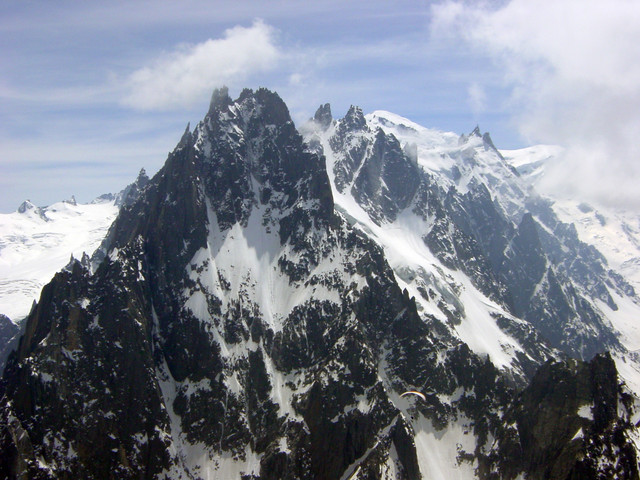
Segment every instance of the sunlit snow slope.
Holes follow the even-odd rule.
[[[17,211],[9,214],[0,214],[0,311],[16,322],[27,315],[34,300],[38,299],[42,287],[51,279],[54,274],[69,262],[71,255],[79,259],[85,251],[89,256],[99,245],[117,214],[118,208],[111,199],[87,204],[80,204],[73,201],[63,201],[44,208],[37,207],[28,201],[24,202]]]
[[[574,224],[581,240],[597,248],[604,256],[612,269],[623,276],[634,288],[636,292],[640,291],[640,214],[632,209],[617,208],[560,194],[556,191],[542,191],[552,201],[552,207],[557,216],[564,222]],[[542,189],[545,172],[553,162],[561,162],[563,149],[557,146],[539,145],[517,150],[501,150],[505,160],[515,167],[525,182],[534,188]],[[611,310],[604,305],[600,306],[618,332],[621,343],[636,357],[640,351],[640,309],[637,303],[627,298],[614,297],[618,310]],[[618,368],[629,384],[633,385],[636,392],[640,391],[640,377],[638,361],[627,362],[626,355],[615,354]]]
[[[345,172],[352,158],[361,154],[365,157],[374,151],[378,128],[396,137],[402,145],[404,153],[411,157],[421,169],[437,178],[437,183],[444,189],[453,186],[464,192],[469,184],[479,181],[500,190],[516,188],[517,193],[502,196],[504,210],[514,215],[524,207],[517,199],[523,197],[525,186],[520,184],[514,172],[496,156],[494,152],[484,152],[482,136],[466,138],[466,143],[461,146],[460,137],[456,134],[426,128],[390,112],[378,111],[359,118],[363,113],[352,107],[347,116],[323,129],[316,129],[312,124],[306,134],[310,143],[319,142],[325,155],[336,208],[384,248],[385,255],[394,271],[398,282],[416,301],[421,314],[448,325],[452,334],[468,345],[474,352],[489,357],[498,368],[513,372],[517,377],[525,376],[523,366],[518,359],[534,362],[531,351],[527,351],[514,336],[508,334],[498,326],[498,318],[507,319],[514,324],[520,324],[520,320],[511,315],[498,303],[480,291],[464,273],[443,264],[430,250],[424,240],[425,234],[433,228],[433,218],[416,213],[415,208],[406,208],[393,219],[379,220],[375,215],[379,207],[373,204],[368,211],[356,197],[354,186],[364,166],[355,167],[355,173]],[[471,152],[483,162],[457,178],[451,167],[458,158]],[[344,125],[352,123],[359,124],[356,128],[346,134]],[[498,175],[506,175],[516,182],[504,182]],[[343,138],[345,144],[337,147],[337,138]],[[539,351],[546,355],[551,354],[539,345]],[[354,152],[349,159],[345,152]],[[424,294],[428,289],[431,299]]]
[[[610,266],[624,276],[634,287],[636,291],[640,291],[640,213],[631,209],[626,209],[598,204],[592,201],[586,202],[582,199],[562,197],[553,192],[541,192],[552,197],[554,210],[563,222],[574,223],[582,240],[595,246],[607,259]],[[505,150],[501,151],[507,161],[515,167],[525,181],[540,190],[540,184],[545,174],[545,167],[554,162],[562,161],[562,148],[556,146],[539,145],[517,150]]]
[[[430,315],[449,325],[451,332],[469,345],[476,353],[488,355],[497,367],[522,373],[516,358],[530,357],[532,349],[522,345],[522,336],[513,335],[514,330],[499,327],[498,320],[507,318],[524,331],[531,327],[505,311],[503,307],[478,289],[464,272],[449,268],[436,258],[425,244],[424,236],[434,225],[428,214],[417,214],[415,201],[396,216],[380,219],[374,208],[367,208],[368,198],[363,199],[356,181],[364,167],[356,165],[358,156],[375,155],[377,137],[379,129],[397,138],[404,154],[413,159],[420,170],[429,174],[442,189],[451,189],[464,195],[483,184],[508,220],[517,225],[531,207],[530,200],[540,198],[535,190],[536,183],[544,174],[545,163],[557,158],[563,150],[559,147],[542,145],[516,151],[498,151],[487,134],[482,135],[478,128],[468,136],[426,128],[390,112],[376,111],[359,119],[353,107],[344,119],[335,121],[322,128],[311,126],[306,139],[320,144],[326,157],[336,205],[383,247],[400,284],[414,296],[424,315]],[[638,289],[640,277],[640,218],[627,212],[613,211],[579,202],[553,199],[552,207],[560,222],[576,225],[579,240],[594,246],[604,255],[609,268],[622,275]],[[604,317],[604,330],[610,329],[623,347],[615,356],[626,380],[640,392],[639,361],[626,362],[626,358],[635,356],[640,347],[640,329],[634,320],[640,313],[637,299],[619,293],[611,289],[615,309],[598,298],[591,298],[592,306]],[[426,286],[431,286],[440,301],[423,301]],[[542,214],[533,212],[539,228],[546,228]],[[382,205],[389,195],[382,184]],[[589,285],[586,281],[582,286],[587,296]],[[351,133],[345,134],[347,123]],[[459,321],[451,321],[452,313]]]

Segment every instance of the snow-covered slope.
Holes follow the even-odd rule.
[[[545,165],[558,159],[564,150],[562,147],[554,145],[536,145],[520,149],[512,150],[499,150],[507,162],[515,168],[522,177],[524,181],[531,185],[538,186],[539,180],[543,177],[545,169]]]
[[[368,187],[361,179],[370,177],[371,162],[383,164],[392,156],[391,148],[383,149],[379,129],[396,138],[403,153],[419,167],[415,175],[425,174],[443,191],[456,192],[445,201],[455,204],[455,195],[472,199],[458,207],[449,223],[463,215],[477,216],[479,235],[489,235],[488,249],[496,248],[495,244],[508,246],[505,255],[510,256],[507,240],[495,240],[481,228],[517,228],[529,211],[542,242],[543,257],[549,274],[574,282],[574,289],[589,306],[585,312],[567,323],[568,328],[586,338],[601,336],[592,349],[606,348],[614,351],[618,363],[635,391],[640,392],[640,365],[637,358],[626,364],[640,346],[640,330],[633,320],[640,315],[638,300],[616,275],[622,274],[632,282],[636,281],[633,268],[638,265],[638,219],[620,218],[621,212],[609,212],[610,222],[597,210],[585,204],[555,201],[552,211],[535,191],[536,182],[544,173],[545,163],[558,157],[563,149],[553,146],[538,146],[516,151],[499,152],[489,137],[477,128],[469,135],[459,135],[426,128],[392,113],[379,110],[366,116],[353,107],[344,119],[319,124],[318,119],[305,127],[307,141],[320,146],[326,158],[336,205],[383,247],[399,283],[415,297],[423,316],[432,316],[450,327],[451,332],[479,354],[488,355],[496,366],[520,374],[538,347],[531,340],[531,326],[509,313],[504,303],[479,287],[462,264],[453,268],[434,255],[426,240],[435,223],[435,214],[430,214],[430,193],[435,196],[435,190],[424,189],[422,203],[428,207],[420,210],[419,187],[412,202],[398,213],[392,207],[379,213],[394,195],[393,188],[383,182],[376,201],[361,192]],[[489,199],[513,227],[481,218],[482,211],[471,211],[479,202],[473,199],[484,187]],[[543,275],[536,303],[545,305],[552,290]],[[516,262],[502,268],[506,279],[513,279],[511,270],[523,267]],[[597,317],[595,329],[582,319],[593,315]],[[581,242],[591,244],[605,255],[604,259]],[[595,278],[604,274],[608,280],[596,287]],[[551,322],[560,315],[559,309],[549,316]],[[440,300],[423,293],[430,288]],[[553,329],[546,331],[542,329],[544,336],[554,335]],[[572,222],[576,225],[579,234],[572,233]],[[559,333],[569,339],[576,333]],[[504,261],[498,253],[496,264]],[[395,162],[393,170],[401,170]]]
[[[552,208],[561,220],[575,225],[581,239],[597,248],[606,258],[611,267],[626,278],[634,287],[636,291],[640,291],[640,213],[632,209],[626,209],[599,204],[593,201],[585,202],[584,199],[563,197],[552,191],[543,191],[553,202]],[[537,145],[531,147],[515,150],[500,150],[506,161],[517,169],[523,180],[540,191],[546,168],[550,163],[562,161],[562,147],[547,145]]]
[[[69,262],[71,255],[79,259],[84,253],[91,254],[100,244],[118,211],[114,200],[104,199],[87,204],[78,204],[75,200],[59,202],[41,209],[26,200],[17,211],[9,214],[0,214],[0,312],[6,315],[15,322],[20,320],[28,314],[34,300],[37,300],[44,284],[51,280],[52,276]]]
[[[522,215],[523,203],[527,186],[504,160],[495,147],[488,133],[482,134],[477,126],[468,136],[423,127],[403,117],[386,111],[379,110],[365,116],[372,131],[379,128],[398,139],[409,156],[415,155],[417,161],[424,171],[434,175],[438,184],[444,188],[454,186],[462,194],[467,193],[470,186],[480,183],[486,185],[494,198],[498,202],[509,217],[515,219]]]
[[[415,298],[420,312],[426,318],[433,317],[443,324],[449,324],[452,333],[477,353],[489,357],[498,368],[515,371],[519,377],[526,375],[514,352],[528,356],[518,341],[501,330],[496,319],[509,317],[513,321],[518,321],[501,306],[478,290],[464,273],[444,264],[430,251],[423,238],[433,226],[433,219],[425,218],[408,208],[391,221],[378,221],[360,205],[352,193],[357,172],[348,184],[339,185],[340,165],[344,163],[344,152],[366,139],[372,144],[375,140],[377,127],[382,127],[402,140],[405,152],[410,151],[421,168],[438,177],[445,187],[455,185],[455,176],[452,172],[452,157],[459,155],[460,149],[458,135],[428,129],[388,112],[378,111],[365,117],[367,122],[367,131],[362,131],[348,139],[350,146],[334,150],[332,143],[340,127],[340,121],[324,131],[307,132],[311,143],[320,142],[325,156],[336,208],[347,216],[351,222],[382,246],[399,284]],[[473,177],[469,174],[465,179],[465,187]],[[431,295],[425,295],[425,289],[431,290]],[[472,148],[477,147],[475,139]]]
[[[557,190],[542,190],[556,216],[563,222],[574,225],[581,240],[593,246],[605,257],[609,267],[622,276],[632,285],[636,292],[640,292],[640,213],[631,209],[626,209],[599,204],[593,201],[586,202],[582,199],[560,194]],[[618,369],[635,392],[640,392],[640,367],[639,363],[640,345],[640,308],[637,301],[613,295],[617,309],[612,309],[603,304],[599,305],[617,332],[621,343],[630,353],[614,352]],[[501,150],[505,160],[518,170],[524,182],[536,189],[543,189],[545,173],[551,163],[562,161],[563,148],[544,144],[516,150]]]
[[[562,161],[563,148],[555,145],[536,145],[516,150],[496,150],[491,153],[492,143],[487,143],[487,137],[481,139],[477,128],[469,137],[470,141],[467,148],[483,147],[487,154],[474,156],[481,161],[473,170],[473,174],[483,176],[482,180],[494,188],[490,190],[498,202],[506,202],[503,198],[506,188],[500,184],[511,183],[511,196],[526,198],[533,187],[533,195],[542,194],[550,199],[553,210],[562,222],[575,225],[581,241],[591,244],[604,255],[609,265],[614,271],[623,275],[636,289],[640,290],[640,213],[631,209],[614,208],[576,198],[564,198],[541,189],[541,181],[545,174],[545,167],[552,162]],[[366,116],[372,127],[379,126],[398,137],[404,145],[417,145],[418,162],[424,169],[447,179],[450,175],[451,166],[460,150],[457,134],[429,129],[389,112],[377,111]],[[519,178],[515,178],[509,173],[505,174],[505,167],[513,167],[517,172]],[[516,197],[509,200],[517,203]]]
[[[593,245],[606,257],[610,266],[629,280],[636,290],[640,292],[640,213],[631,211],[567,199],[556,199],[553,206],[554,210],[562,221],[575,224],[580,236],[584,241]]]
[[[481,136],[478,128],[467,137],[425,128],[389,112],[377,111],[365,117],[372,129],[379,127],[397,137],[406,151],[416,150],[418,164],[426,171],[437,177],[437,183],[452,185],[463,192],[473,178],[487,186],[495,202],[499,203],[508,217],[517,222],[531,199],[536,199],[539,193],[535,190],[540,186],[549,162],[561,161],[563,148],[551,145],[538,145],[518,150],[497,151],[487,134]],[[575,226],[579,240],[595,247],[607,259],[603,266],[621,275],[638,291],[640,287],[640,214],[633,211],[587,203],[579,199],[550,196],[544,191],[546,200],[561,223]],[[640,364],[637,355],[640,351],[640,308],[637,297],[612,291],[613,303],[609,305],[595,298],[594,303],[623,347],[621,351],[613,348],[618,367],[635,392],[640,392]],[[502,345],[509,345],[485,327],[472,338],[491,338]],[[542,228],[546,228],[544,213],[533,211]],[[478,353],[477,341],[465,339]],[[466,155],[467,159],[462,164],[458,161]],[[557,235],[551,229],[549,235]]]

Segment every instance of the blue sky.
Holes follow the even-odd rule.
[[[638,2],[619,0],[608,2],[563,0],[481,2],[376,0],[343,2],[254,1],[54,2],[0,2],[0,212],[13,211],[26,197],[41,206],[75,195],[79,201],[88,201],[102,193],[118,191],[134,179],[141,166],[155,174],[178,141],[188,121],[195,125],[205,114],[212,89],[225,83],[234,97],[244,87],[268,87],[282,95],[298,125],[313,114],[319,104],[329,102],[335,117],[341,117],[352,103],[368,112],[379,109],[395,112],[425,126],[463,134],[476,127],[490,131],[498,148],[514,148],[534,143],[555,143],[567,146],[567,166],[587,171],[577,181],[606,196],[618,185],[617,202],[636,202],[638,176],[636,134],[640,136],[640,10]],[[614,165],[620,173],[604,181],[599,168]]]

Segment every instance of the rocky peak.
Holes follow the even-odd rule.
[[[41,208],[33,204],[30,200],[26,200],[18,207],[17,212],[24,215],[35,215],[41,219],[45,221],[49,221],[49,219],[46,215],[45,211]]]
[[[458,145],[463,145],[467,143],[471,138],[482,138],[482,134],[478,124],[476,126],[470,134],[461,134],[458,140]]]
[[[268,125],[270,124],[278,126],[288,125],[292,126],[292,122],[288,108],[280,96],[276,93],[264,88],[260,88],[253,94],[257,105],[261,106],[261,111],[263,115],[263,121]]]
[[[494,145],[490,135],[489,132],[486,132],[482,135],[483,143],[486,149],[490,149],[495,151],[496,152],[502,157]]]
[[[335,186],[341,193],[354,179],[355,174],[370,153],[370,149],[373,139],[365,118],[360,108],[352,105],[344,118],[338,122],[335,132],[329,139],[329,143],[332,150],[337,153],[337,160],[334,166]]]
[[[630,410],[630,401],[620,392],[612,359],[546,364],[529,388],[513,389],[507,368],[493,365],[495,349],[478,356],[454,332],[455,326],[494,319],[501,330],[534,345],[513,355],[544,350],[544,354],[528,358],[527,380],[544,360],[555,357],[528,322],[479,306],[472,289],[442,271],[446,268],[464,271],[485,295],[501,300],[502,286],[492,274],[488,258],[498,265],[508,244],[505,270],[532,272],[547,265],[534,217],[525,217],[517,228],[503,219],[484,183],[469,183],[466,195],[451,186],[447,192],[422,171],[395,136],[369,130],[359,109],[353,107],[328,141],[343,185],[382,228],[405,210],[419,253],[425,244],[442,262],[393,273],[385,248],[364,229],[349,226],[345,217],[335,213],[323,154],[308,151],[279,96],[267,90],[245,90],[233,101],[224,88],[214,93],[208,114],[191,133],[189,127],[161,170],[147,184],[133,203],[123,207],[109,234],[110,243],[92,275],[84,257],[56,275],[27,319],[19,350],[10,357],[0,387],[0,478],[198,478],[202,477],[259,479],[290,478],[432,478],[442,464],[460,471],[458,478],[595,478],[586,460],[608,469],[598,478],[637,478],[636,456],[626,437],[634,427],[615,408]],[[530,274],[521,280],[523,290],[536,283]],[[424,392],[413,399],[400,394],[406,390]],[[432,314],[441,310],[448,324]],[[474,138],[471,151],[482,144]],[[469,299],[469,316],[462,318]]]
[[[492,150],[498,157],[504,161],[504,159],[499,151],[495,146],[490,136],[489,132],[482,133],[479,126],[477,125],[470,134],[466,135],[464,134],[460,136],[459,143],[461,145],[467,142],[472,138],[482,139],[483,145],[485,150]]]
[[[494,152],[504,163],[509,169],[512,173],[518,177],[520,176],[515,168],[507,164],[504,158],[500,152],[495,146],[488,131],[482,135],[483,145],[485,150],[490,150]]]
[[[331,193],[323,158],[306,150],[278,96],[262,90],[244,93],[224,111],[215,107],[189,140],[176,148],[133,205],[122,208],[112,230],[112,245],[92,276],[76,260],[45,288],[40,304],[27,321],[27,334],[7,370],[7,381],[0,393],[18,400],[0,411],[0,459],[0,478],[20,463],[16,477],[60,477],[99,478],[108,472],[118,478],[156,478],[173,467],[173,478],[199,476],[201,465],[184,465],[187,448],[203,449],[202,459],[213,468],[224,457],[248,464],[259,454],[260,464],[250,468],[262,478],[341,478],[358,459],[370,456],[373,470],[382,459],[399,457],[404,469],[418,475],[409,427],[398,421],[400,413],[389,401],[377,374],[383,337],[393,339],[412,327],[427,333],[408,297],[399,288],[380,248],[334,214]],[[277,395],[285,372],[297,371],[286,384],[287,399]],[[46,475],[34,459],[45,456],[53,473]],[[372,396],[366,411],[356,409],[361,395]]]
[[[224,86],[223,87],[216,89],[213,91],[210,103],[209,112],[210,113],[215,110],[220,110],[224,109],[229,106],[232,102],[229,96],[228,91],[228,87]]]
[[[323,105],[319,106],[317,110],[314,115],[314,120],[321,128],[325,129],[329,127],[333,121],[330,105],[328,102]]]
[[[419,167],[404,152],[395,136],[386,133],[379,127],[375,133],[373,143],[354,182],[352,193],[357,200],[377,223],[384,219],[393,221],[398,213],[408,206],[418,188],[420,181]]]
[[[86,252],[83,252],[81,259],[76,259],[72,253],[69,261],[65,267],[63,267],[63,271],[72,272],[75,267],[76,262],[86,271],[90,271],[91,265],[91,259]]]
[[[193,141],[196,165],[202,165],[202,171],[198,174],[204,183],[206,193],[216,207],[221,227],[225,228],[238,221],[245,223],[255,205],[264,204],[276,212],[291,208],[296,203],[304,200],[315,201],[322,212],[321,218],[327,219],[332,215],[333,205],[323,156],[308,150],[293,123],[286,105],[276,93],[262,88],[255,91],[246,88],[235,101],[225,102],[220,106],[213,105],[206,117],[194,130]]]
[[[347,113],[341,122],[341,127],[348,131],[355,131],[368,130],[365,117],[360,107],[351,105]]]
[[[198,142],[198,137],[209,136],[208,140],[227,143],[232,142],[243,142],[243,137],[248,136],[255,137],[263,134],[266,127],[271,130],[285,128],[295,131],[287,106],[277,94],[261,87],[256,91],[249,89],[244,89],[236,100],[231,100],[226,91],[214,93],[210,108],[204,120],[194,130],[194,141]]]
[[[245,87],[236,100],[232,100],[224,90],[225,96],[223,100],[212,101],[208,114],[205,118],[205,122],[209,121],[235,125],[243,130],[249,127],[258,125],[279,127],[292,122],[287,106],[278,94],[265,88],[260,88],[255,91]],[[214,97],[218,98],[220,94],[216,95],[214,91]]]
[[[18,207],[17,211],[22,214],[28,211],[37,208],[30,200],[26,200]]]
[[[116,203],[119,207],[132,205],[137,200],[141,193],[148,184],[150,180],[146,173],[145,169],[142,167],[135,181],[123,189],[116,197]]]
[[[180,148],[183,147],[192,142],[192,135],[190,129],[190,122],[189,122],[186,127],[180,140],[176,148]],[[139,179],[141,174],[145,174],[143,175],[146,176],[146,173],[143,168],[140,173],[138,177]]]
[[[136,182],[139,184],[144,184],[148,183],[149,179],[149,178],[146,172],[145,168],[141,168],[137,177]],[[187,132],[189,127],[190,126],[187,126]]]

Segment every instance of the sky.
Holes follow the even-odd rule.
[[[244,87],[266,87],[280,93],[298,126],[313,115],[319,105],[329,101],[335,118],[341,118],[353,103],[367,112],[388,110],[430,128],[468,134],[476,125],[490,133],[497,148],[512,149],[540,143],[563,145],[565,154],[548,175],[544,188],[640,211],[640,26],[640,3],[636,0],[508,0],[498,1],[392,0],[299,2],[295,1],[84,1],[4,1],[0,7],[0,213],[13,212],[25,198],[41,207],[72,196],[85,203],[103,193],[120,191],[144,167],[151,175],[161,167],[188,124],[195,125],[206,113],[213,88],[226,85],[234,99]]]

